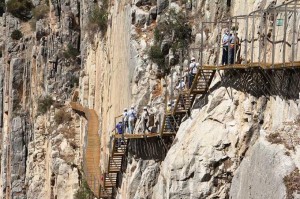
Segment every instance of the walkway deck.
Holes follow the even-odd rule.
[[[85,158],[86,174],[87,181],[95,196],[99,198],[113,198],[115,197],[119,179],[122,178],[122,174],[126,168],[126,155],[129,141],[132,139],[145,139],[153,137],[157,137],[174,136],[178,130],[182,119],[191,109],[198,94],[206,95],[209,90],[210,86],[217,70],[224,70],[237,69],[241,70],[246,69],[257,68],[278,70],[283,68],[287,69],[300,68],[300,62],[293,62],[295,63],[281,64],[277,64],[272,67],[269,65],[258,66],[260,65],[233,65],[217,67],[215,66],[204,66],[200,69],[199,69],[190,89],[180,92],[177,98],[173,111],[164,115],[160,130],[158,133],[135,134],[113,135],[111,150],[107,167],[107,171],[101,174],[99,165],[100,161],[100,142],[98,134],[98,117],[95,111],[91,109],[85,108],[80,104],[73,102],[70,103],[73,110],[83,113],[88,121],[88,129],[87,144],[85,154]]]
[[[86,179],[89,186],[92,191],[95,195],[95,196],[99,197],[100,183],[101,182],[100,177],[101,176],[99,164],[100,164],[100,139],[98,133],[99,126],[98,125],[98,116],[95,111],[96,110],[86,108],[84,107],[80,104],[75,102],[71,102],[70,104],[73,110],[83,113],[84,113],[86,118],[87,118],[88,122],[87,141],[84,156],[84,163]]]

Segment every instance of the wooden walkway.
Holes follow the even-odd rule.
[[[95,111],[96,110],[86,108],[84,107],[80,104],[75,102],[71,102],[70,104],[73,110],[80,112],[84,114],[88,121],[87,138],[86,147],[84,153],[84,168],[85,172],[86,180],[90,188],[94,194],[95,196],[99,197],[101,177],[100,168],[99,163],[100,165],[100,138],[98,134],[99,125],[98,116]]]
[[[182,118],[190,111],[198,94],[206,95],[217,70],[221,70],[242,69],[259,68],[269,70],[273,69],[274,70],[286,68],[291,69],[296,68],[300,68],[300,62],[293,62],[295,63],[281,64],[276,64],[272,66],[268,64],[262,65],[257,64],[233,65],[217,67],[215,66],[204,66],[199,69],[192,84],[191,88],[180,92],[176,99],[174,107],[172,111],[165,114],[159,128],[159,132],[155,133],[137,134],[124,134],[122,135],[116,134],[112,136],[112,145],[110,151],[109,159],[106,171],[100,172],[99,161],[100,163],[100,142],[98,134],[98,117],[94,110],[82,107],[79,103],[71,102],[72,108],[76,111],[84,113],[86,118],[88,119],[88,133],[87,144],[84,161],[86,165],[87,173],[88,173],[87,178],[88,183],[95,196],[99,198],[115,198],[122,175],[126,168],[128,143],[132,139],[145,139],[153,137],[175,136],[181,123]]]

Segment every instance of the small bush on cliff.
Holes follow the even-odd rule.
[[[89,22],[87,26],[88,28],[88,32],[91,34],[95,34],[96,32],[94,31],[100,31],[103,37],[107,30],[108,17],[107,6],[105,2],[104,4],[100,9],[97,4],[94,6],[89,15]]]
[[[36,7],[32,10],[33,15],[36,20],[38,20],[42,19],[46,17],[48,12],[49,12],[49,6],[45,5],[40,5]]]
[[[32,17],[31,12],[33,6],[31,2],[32,1],[26,0],[9,0],[6,5],[7,9],[8,13],[9,12],[14,16],[21,19],[26,21],[30,19]]]
[[[63,52],[63,56],[67,59],[73,59],[73,60],[79,55],[79,51],[70,44],[68,44],[67,49]]]
[[[148,55],[150,60],[151,60],[156,63],[160,66],[161,66],[165,65],[165,61],[164,54],[163,54],[159,45],[153,45],[152,47],[151,45]]]
[[[5,11],[5,0],[0,0],[0,18],[2,16]]]
[[[11,38],[15,40],[18,40],[22,38],[23,36],[22,32],[19,30],[14,30],[11,34]]]
[[[77,199],[85,199],[89,198],[93,196],[92,192],[89,187],[87,182],[84,180],[83,179],[79,189],[78,190],[75,194],[74,198]]]
[[[71,116],[72,115],[64,110],[60,110],[58,111],[57,111],[54,117],[54,120],[58,125],[64,123],[68,122],[72,120]]]
[[[38,100],[38,110],[37,108],[38,114],[45,114],[50,108],[54,101],[53,100],[50,96],[48,96],[48,95]]]
[[[71,88],[72,88],[79,85],[79,78],[77,76],[73,75],[70,77],[69,84]]]

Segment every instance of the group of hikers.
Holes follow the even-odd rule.
[[[122,118],[116,125],[115,129],[116,129],[118,134],[129,133],[129,134],[133,134],[136,124],[138,120],[138,115],[133,105],[130,109],[129,112],[127,108],[124,108],[124,110],[122,114]],[[150,131],[149,127],[153,125],[154,121],[153,115],[149,113],[148,108],[145,106],[141,115],[139,118],[142,123],[143,130],[142,128],[143,133],[147,132],[151,132]]]
[[[221,65],[224,65],[238,63],[240,62],[239,56],[240,58],[240,40],[237,32],[229,32],[229,29],[225,29],[225,31],[222,37],[222,47],[223,51],[222,56],[222,61]],[[180,90],[184,90],[185,88],[190,89],[192,85],[194,79],[198,71],[200,64],[196,62],[195,57],[191,57],[190,63],[187,69],[188,74],[179,80],[175,89]]]
[[[222,46],[223,50],[222,59],[222,65],[233,64],[240,60],[235,61],[236,57],[239,57],[240,47],[240,40],[236,31],[229,33],[229,29],[225,29],[225,31],[222,37]],[[126,107],[124,110],[121,121],[119,121],[115,128],[118,134],[128,133],[133,134],[137,120],[138,120],[137,113],[135,110],[134,106],[131,106],[130,111]],[[175,88],[177,90],[190,89],[197,73],[200,65],[201,64],[197,63],[195,57],[191,57],[190,62],[186,71],[188,73],[184,77],[180,78]],[[142,124],[142,133],[148,132],[152,132],[149,130],[149,120],[153,120],[155,119],[150,119],[150,115],[147,107],[144,107],[141,115],[140,120]],[[167,106],[167,112],[171,112],[174,106],[175,102],[169,102]]]
[[[238,33],[236,32],[235,31],[230,33],[229,30],[230,29],[225,29],[225,31],[222,37],[222,46],[223,50],[222,55],[222,65],[227,65],[229,60],[229,64],[232,64],[237,63],[241,60],[239,60],[240,48],[240,40],[238,36]],[[235,60],[236,58],[236,62]]]

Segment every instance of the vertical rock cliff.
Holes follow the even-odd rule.
[[[103,171],[107,168],[112,131],[115,126],[115,117],[121,114],[124,108],[135,107],[139,114],[144,106],[148,106],[153,114],[162,116],[166,102],[177,94],[173,88],[187,68],[190,57],[194,56],[198,61],[201,39],[205,40],[207,46],[213,46],[220,41],[217,24],[212,24],[210,30],[202,31],[201,22],[207,21],[214,22],[236,15],[246,15],[255,10],[279,5],[288,1],[246,0],[242,1],[226,0],[168,1],[164,0],[150,1],[146,0],[96,1],[8,0],[0,3],[0,99],[1,155],[0,198],[84,198],[86,193],[80,193],[87,172],[84,167],[84,159],[87,142],[88,121],[86,116],[74,112],[69,103],[75,100],[84,107],[95,110],[99,118],[100,162],[94,163]],[[175,138],[165,141],[155,139],[132,142],[129,148],[126,171],[122,176],[117,192],[117,198],[277,198],[299,198],[299,139],[299,91],[298,87],[299,73],[279,73],[269,79],[275,86],[268,91],[269,95],[264,94],[266,79],[260,71],[249,72],[245,71],[240,73],[216,73],[208,94],[197,98],[190,116],[185,117]],[[286,31],[288,39],[295,30],[299,39],[299,14],[297,9],[296,27],[292,28],[293,18],[288,18],[288,28],[277,30],[279,37]],[[217,64],[221,56],[218,50],[209,49],[204,52],[204,63]],[[265,24],[255,24],[256,30],[262,27],[270,28],[272,17],[266,18]],[[275,61],[280,61],[283,45],[277,46]],[[239,35],[246,35],[246,24],[239,23]],[[289,79],[284,87],[281,81],[280,76]],[[259,57],[258,47],[254,46],[254,56]],[[287,59],[292,59],[291,50],[287,49]],[[271,57],[270,48],[266,48],[267,58]],[[278,92],[281,85],[284,91]]]

